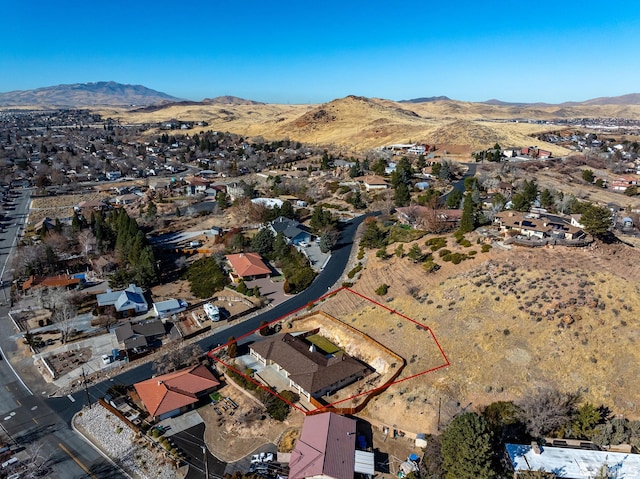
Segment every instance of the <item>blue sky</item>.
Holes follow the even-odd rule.
[[[183,98],[195,100],[227,94],[272,103],[320,103],[351,94],[397,100],[442,95],[458,100],[482,101],[494,98],[506,101],[557,102],[640,92],[640,10],[636,0],[600,2],[590,0],[484,1],[333,1],[206,1],[176,2],[137,0],[104,2],[23,0],[4,4],[0,38],[0,91],[23,90],[59,84],[114,80],[122,83],[139,84]]]

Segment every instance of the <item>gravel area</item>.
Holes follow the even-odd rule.
[[[95,405],[90,409],[85,407],[74,419],[74,426],[115,462],[119,466],[134,478],[147,479],[172,479],[178,476],[176,469],[156,452],[145,447],[146,439],[136,439],[136,435],[124,422],[100,405]]]

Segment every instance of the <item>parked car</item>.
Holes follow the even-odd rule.
[[[111,363],[112,361],[112,360],[111,356],[104,354],[102,356],[102,360],[103,364],[107,365]]]

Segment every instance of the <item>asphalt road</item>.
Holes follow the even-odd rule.
[[[0,367],[0,410],[3,427],[16,443],[25,444],[35,440],[46,440],[47,453],[53,472],[49,477],[81,477],[120,478],[124,476],[77,435],[70,427],[71,419],[88,401],[84,391],[68,397],[44,399],[45,390],[37,391],[35,396],[17,378],[5,360],[1,360]],[[253,340],[249,334],[263,322],[270,322],[282,317],[322,296],[335,286],[343,273],[350,255],[356,230],[365,217],[359,217],[345,224],[330,261],[308,289],[285,302],[256,316],[200,340],[199,344],[206,351],[228,341],[231,336],[245,342]],[[19,229],[26,220],[29,201],[29,190],[17,191],[15,205],[3,222],[4,231],[0,233],[0,264],[3,278],[7,284],[13,275],[5,266],[15,244]],[[112,384],[131,384],[152,377],[151,363],[147,363],[125,372],[111,379],[91,386],[87,391],[92,403],[103,396]],[[203,466],[202,457],[198,454],[199,442],[196,438],[202,438],[201,430],[190,432],[181,445],[188,453],[193,462],[195,476]],[[11,347],[12,342],[7,340],[10,324],[6,317],[7,309],[0,306],[0,314],[3,319],[0,325],[0,346]],[[221,463],[210,456],[211,475],[220,475]],[[469,170],[464,177],[473,176],[476,170],[476,164],[468,164]],[[464,178],[454,184],[454,189],[464,191]],[[46,389],[40,382],[36,381],[37,389]],[[4,300],[4,286],[3,291],[0,300]]]
[[[38,378],[30,378],[29,384],[35,383],[35,395],[15,377],[6,361],[2,359],[0,366],[0,410],[4,416],[0,418],[2,425],[13,441],[20,445],[42,440],[47,444],[47,457],[53,471],[47,477],[73,478],[78,477],[120,478],[124,476],[73,431],[70,426],[72,417],[88,402],[85,392],[78,392],[69,397],[46,398],[47,386]],[[323,295],[336,284],[346,267],[356,230],[365,217],[360,217],[345,224],[330,261],[308,289],[285,302],[259,315],[232,326],[222,332],[204,338],[198,342],[205,351],[218,345],[226,343],[231,335],[239,339],[259,327],[263,321],[271,322],[305,305]],[[113,384],[132,384],[152,376],[151,364],[147,363],[120,374],[112,379],[95,384],[87,390],[92,404],[105,395],[108,388]],[[0,308],[3,320],[0,324],[0,344],[10,349],[12,341],[6,339],[15,332],[7,317],[7,306]],[[0,245],[10,244],[4,255],[11,253],[19,226],[12,226],[0,235]],[[16,218],[10,220],[12,224],[19,218],[24,222],[28,208],[28,194],[20,191]],[[211,474],[218,475],[222,464],[210,455]],[[198,456],[194,439],[189,446],[185,445],[195,463]],[[198,466],[194,464],[193,472],[197,474]],[[246,337],[244,341],[250,341],[252,337]],[[202,458],[198,467],[203,467]],[[5,273],[8,277],[12,272]]]
[[[10,289],[13,271],[9,265],[20,233],[26,222],[29,208],[31,191],[27,189],[11,190],[8,208],[0,222],[0,278],[2,282],[0,294],[0,376],[0,434],[7,436],[13,447],[26,450],[32,461],[39,464],[46,462],[48,469],[47,477],[56,478],[101,478],[120,479],[125,477],[107,460],[96,451],[71,429],[67,417],[62,418],[51,405],[58,405],[45,398],[50,389],[36,372],[24,376],[24,381],[29,383],[28,386],[18,378],[5,354],[15,351],[15,329],[8,316],[10,295]]]

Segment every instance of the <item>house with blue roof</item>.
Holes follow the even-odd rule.
[[[112,291],[109,289],[104,293],[97,295],[98,307],[103,310],[113,309],[117,315],[124,316],[131,316],[147,312],[149,308],[148,304],[144,296],[142,289],[134,284],[130,284],[126,289],[119,291]]]

